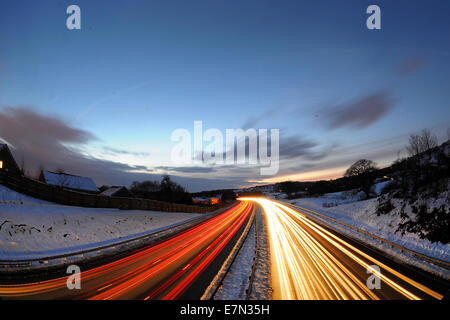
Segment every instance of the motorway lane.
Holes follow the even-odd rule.
[[[346,237],[322,227],[311,219],[306,214],[275,201],[259,198],[244,198],[240,200],[253,200],[262,206],[266,214],[268,225],[271,255],[273,298],[285,300],[294,299],[322,300],[351,299],[410,299],[414,300],[423,299],[442,299],[442,294],[401,273],[398,264],[393,262],[389,263],[383,262],[371,252],[360,246],[356,246]],[[380,289],[369,289],[367,283],[368,278],[375,274],[380,280]],[[380,272],[371,266],[379,267]],[[370,282],[375,284],[373,276]]]
[[[69,290],[66,285],[67,277],[39,282],[20,285],[0,285],[0,298],[5,299],[156,299],[175,299],[181,296],[212,262],[229,243],[249,217],[252,211],[252,204],[247,201],[242,201],[237,205],[216,216],[166,240],[135,252],[126,257],[105,265],[82,272],[81,277],[81,290]]]

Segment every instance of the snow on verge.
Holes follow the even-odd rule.
[[[249,286],[249,278],[252,271],[253,259],[255,251],[256,241],[255,225],[253,222],[246,239],[237,256],[232,266],[230,271],[227,275],[218,291],[214,297],[215,300],[245,300],[247,295],[246,291]]]
[[[218,291],[214,297],[215,300],[270,300],[272,291],[271,287],[269,245],[268,239],[267,226],[264,215],[261,211],[261,209],[258,205],[255,221],[252,225],[245,241],[222,284]],[[254,269],[252,285],[249,295],[246,291],[250,285],[249,280],[252,273],[252,268]]]
[[[106,245],[147,234],[197,218],[202,214],[172,212],[165,212],[95,208],[88,208],[65,206],[39,200],[20,194],[0,185],[0,260],[14,260],[39,258],[68,253]]]
[[[269,247],[268,229],[266,217],[259,205],[258,208],[258,212],[256,217],[257,229],[257,248],[252,286],[252,290],[249,296],[249,300],[271,300],[273,290],[271,284],[270,261],[271,261]]]

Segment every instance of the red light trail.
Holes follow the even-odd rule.
[[[17,285],[0,285],[0,294],[1,298],[44,299],[93,299],[97,300],[110,299],[178,299],[202,273],[229,243],[252,213],[253,205],[247,201],[242,201],[237,205],[214,217],[172,237],[163,241],[134,252],[128,256],[102,266],[91,269],[81,273],[81,290],[69,290],[66,285],[67,277],[63,277],[47,281]]]

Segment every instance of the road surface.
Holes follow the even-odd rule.
[[[358,244],[346,237],[321,226],[298,209],[295,210],[278,202],[262,198],[240,198],[244,200],[252,200],[261,205],[265,212],[267,219],[269,233],[273,295],[273,299],[291,300],[302,299],[312,300],[371,299],[442,299],[450,283],[436,279],[441,292],[423,285],[421,281],[427,282],[428,278],[416,272],[410,272],[406,267],[385,258],[368,248]],[[413,275],[417,280],[405,275],[404,272]]]
[[[91,269],[81,273],[81,289],[68,290],[67,283],[69,276],[46,281],[17,285],[0,285],[0,298],[5,299],[93,299],[97,300],[122,299],[176,299],[182,297],[211,264],[218,264],[215,260],[227,246],[230,246],[252,213],[252,204],[247,201],[242,201],[237,205],[214,217],[168,239],[135,252],[126,257],[96,268]]]

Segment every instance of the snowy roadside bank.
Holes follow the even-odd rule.
[[[15,192],[3,186],[0,186],[0,260],[18,260],[45,257],[70,253],[108,245],[149,234],[193,220],[203,216],[204,214],[144,211],[123,211],[116,209],[104,209],[75,207],[58,205],[29,197]]]
[[[433,243],[425,239],[421,239],[417,234],[407,233],[403,235],[399,232],[395,233],[401,218],[396,215],[381,215],[377,216],[376,212],[376,208],[378,204],[377,199],[372,199],[338,205],[334,207],[324,208],[321,204],[320,199],[314,198],[297,199],[294,204],[323,214],[368,232],[417,252],[449,262],[450,262],[450,245],[446,245],[438,242]]]
[[[291,204],[314,211],[352,226],[409,249],[427,256],[450,262],[450,245],[446,245],[441,243],[433,243],[427,240],[421,238],[415,234],[406,233],[403,235],[394,231],[398,228],[399,218],[397,215],[377,215],[376,210],[378,202],[376,198],[362,201],[343,201],[340,203],[336,198],[333,206],[327,207],[330,200],[330,195],[325,195],[322,197],[308,198],[304,198],[292,200],[284,200],[285,203]],[[408,253],[384,243],[369,236],[363,234],[341,224],[318,216],[313,216],[317,219],[336,230],[355,239],[373,246],[385,252],[399,261],[418,267],[424,270],[435,274],[447,279],[450,279],[450,271],[446,269],[424,261]]]

